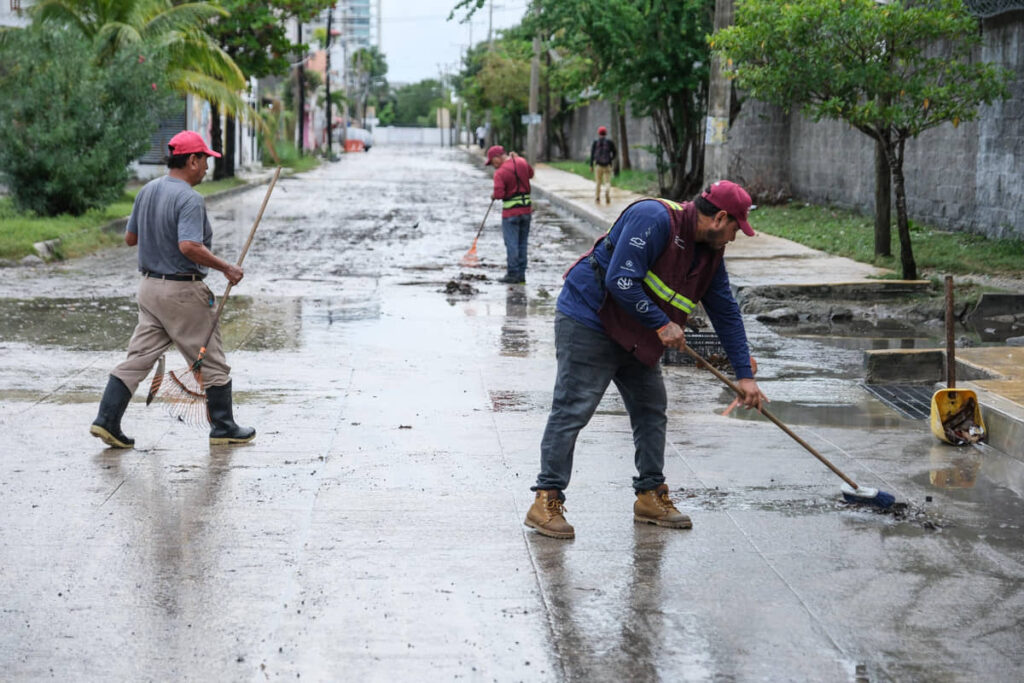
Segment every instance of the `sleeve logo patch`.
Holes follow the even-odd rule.
[[[626,277],[621,277],[617,279],[617,285],[619,289],[623,290],[627,290],[633,287],[634,282],[632,278]]]
[[[639,237],[632,237],[629,241],[630,245],[637,248],[641,248],[646,245],[646,241]]]
[[[639,313],[646,313],[649,309],[649,303],[647,300],[643,300],[636,303],[635,308]]]
[[[635,265],[633,261],[632,260],[628,260],[623,264],[623,268],[628,271],[635,272]]]

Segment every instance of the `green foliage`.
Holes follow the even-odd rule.
[[[171,89],[183,94],[192,94],[215,104],[223,111],[239,116],[248,114],[248,107],[238,93],[246,87],[245,77],[232,58],[218,46],[207,31],[213,20],[227,13],[217,4],[209,2],[191,2],[179,3],[174,0],[39,0],[29,9],[34,22],[48,27],[78,32],[92,42],[101,64],[113,58],[122,49],[153,51],[166,64],[166,81]]]
[[[580,102],[593,98],[630,102],[635,114],[651,117],[655,132],[661,194],[671,198],[691,196],[703,185],[703,118],[706,112],[709,50],[704,38],[711,29],[714,6],[713,0],[677,0],[670,2],[655,0],[561,0],[542,4],[539,17],[525,21],[528,29],[546,32],[551,46],[572,57],[559,61],[553,81],[566,88],[575,87]]]
[[[260,78],[273,75],[282,76],[288,73],[290,66],[290,55],[306,53],[308,45],[293,43],[288,36],[290,19],[294,18],[303,21],[310,21],[333,4],[331,0],[220,0],[219,4],[229,12],[227,16],[219,18],[207,28],[208,32],[227,54],[232,57],[245,76]],[[326,41],[326,30],[318,29],[322,36],[314,32],[314,38],[322,44]]]
[[[883,6],[872,0],[796,0],[782,4],[766,0],[747,0],[737,5],[736,25],[715,34],[710,42],[725,59],[739,85],[755,97],[787,109],[798,106],[812,119],[843,119],[877,140],[887,131],[907,139],[948,121],[956,124],[976,118],[978,106],[1008,96],[1007,83],[1012,74],[996,65],[973,60],[972,49],[980,43],[976,20],[966,11],[961,0],[932,0],[924,3],[899,0]]]
[[[435,123],[431,115],[433,111],[444,103],[441,83],[433,78],[424,80],[397,88],[394,93],[395,99],[393,124],[399,126],[429,126]]]
[[[162,64],[147,53],[121,51],[111,56],[102,67],[96,64],[92,44],[74,33],[24,30],[8,37],[0,51],[0,120],[8,122],[0,128],[0,171],[13,196],[17,208],[51,216],[66,213],[76,215],[110,204],[120,196],[128,177],[128,164],[144,152],[168,101],[162,78]]]
[[[794,202],[783,206],[761,207],[751,214],[750,220],[755,230],[783,237],[829,253],[888,268],[896,268],[900,265],[894,257],[875,257],[874,252],[874,233],[871,219],[851,211]],[[980,274],[1024,277],[1024,241],[1009,239],[991,239],[968,232],[949,232],[922,225],[915,225],[915,248],[919,265],[926,271],[959,274]]]

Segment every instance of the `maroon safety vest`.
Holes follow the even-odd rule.
[[[722,261],[725,249],[713,250],[696,243],[697,210],[693,203],[688,202],[681,205],[670,200],[658,199],[665,207],[669,214],[671,225],[669,238],[663,251],[643,279],[643,289],[657,306],[665,312],[672,321],[682,326],[707,291]],[[634,315],[623,309],[606,290],[604,301],[598,312],[606,333],[645,364],[652,367],[657,364],[665,348],[658,337],[656,330],[644,326]],[[583,258],[588,258],[595,248],[609,237],[606,233]]]

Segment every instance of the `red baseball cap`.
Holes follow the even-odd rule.
[[[607,128],[604,126],[600,126],[597,131],[598,135],[603,135],[607,134]]]
[[[484,166],[489,166],[494,158],[505,154],[505,151],[503,147],[499,145],[494,145],[487,150],[486,157],[486,161]]]
[[[701,196],[721,210],[725,211],[736,220],[743,232],[750,237],[756,235],[747,219],[752,202],[749,193],[739,185],[727,180],[719,180],[712,184]]]
[[[172,137],[168,144],[172,156],[173,155],[199,153],[218,158],[223,155],[208,148],[204,140],[197,132],[189,130],[185,130]]]

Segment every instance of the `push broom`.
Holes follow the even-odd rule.
[[[489,204],[483,220],[470,249],[466,253],[461,260],[461,265],[468,267],[475,267],[480,264],[476,253],[477,241],[484,227],[487,218],[495,200],[493,198]]]
[[[161,355],[146,400],[147,407],[155,398],[163,402],[169,415],[187,424],[198,426],[208,424],[209,418],[206,402],[206,395],[201,370],[208,346],[216,330],[226,302],[234,285],[229,282],[220,301],[208,335],[197,356],[190,366],[177,371],[165,372],[165,359]],[[249,249],[270,197],[283,167],[278,166],[269,185],[261,206],[236,264],[240,268]]]
[[[759,412],[772,422],[819,460],[844,481],[841,491],[845,500],[850,503],[871,505],[885,509],[891,507],[895,502],[895,498],[892,494],[876,489],[858,486],[854,481],[840,470],[825,457],[791,430],[785,424],[766,409],[762,407]],[[683,350],[694,359],[698,365],[706,368],[740,397],[744,397],[744,393],[739,387],[686,344]]]

